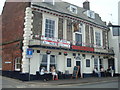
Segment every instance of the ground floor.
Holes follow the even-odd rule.
[[[41,67],[45,67],[46,71],[50,72],[50,67],[55,66],[56,70],[64,74],[73,74],[74,66],[80,66],[79,73],[82,76],[88,76],[92,74],[93,72],[94,67],[96,67],[98,70],[99,72],[102,67],[106,70],[107,70],[109,66],[113,66],[114,69],[115,67],[114,62],[115,62],[113,58],[109,58],[105,55],[96,54],[88,53],[84,53],[75,51],[59,50],[52,49],[36,48],[31,48],[33,49],[33,53],[32,58],[31,57],[29,61],[29,59],[23,60],[22,71],[23,73],[27,73],[30,72],[30,74],[36,75],[36,72],[39,72],[41,68]]]

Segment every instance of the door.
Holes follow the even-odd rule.
[[[108,59],[108,69],[111,65],[112,67],[112,69],[115,70],[114,59],[115,58],[110,58],[112,59]]]
[[[78,73],[78,77],[81,77],[81,58],[80,57],[76,57],[76,66],[79,66],[80,68]]]

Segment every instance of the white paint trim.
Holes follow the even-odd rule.
[[[55,29],[54,38],[58,38],[58,18],[59,17],[55,16],[49,14],[43,13],[43,17],[42,30],[42,35],[45,36],[45,20],[48,19],[55,21]]]

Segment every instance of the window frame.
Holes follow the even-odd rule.
[[[56,37],[55,36],[55,27],[56,21],[54,19],[46,18],[45,19],[45,37],[52,38]],[[53,24],[53,22],[54,22],[54,23]]]
[[[70,11],[75,14],[77,14],[78,10],[77,12],[77,7],[73,6],[74,5],[70,5]],[[74,8],[75,11],[73,11]]]
[[[113,36],[120,36],[120,27],[113,27],[112,30]],[[116,32],[115,34],[115,30],[117,30]]]
[[[86,59],[86,67],[90,67],[90,59]]]
[[[21,57],[16,57],[15,60],[15,71],[20,71],[21,68]],[[17,66],[17,65],[20,65],[19,69]],[[18,62],[19,59],[19,64]]]
[[[41,54],[43,60],[43,55],[46,55],[47,59],[46,62],[42,63],[42,60],[40,63],[40,67],[45,67],[48,72],[50,72],[50,67],[48,71],[47,68],[52,66],[56,67],[56,55],[49,55],[48,57],[48,54]],[[53,62],[51,63],[51,56],[54,56],[55,57],[54,64]],[[47,63],[49,62],[49,64]],[[49,56],[50,56],[50,57],[49,58]],[[50,60],[50,61],[49,61],[49,60]]]
[[[75,32],[75,45],[80,46],[82,46],[82,43],[83,39],[82,41],[83,37],[83,36],[82,32],[83,34],[83,24],[81,22],[79,25],[79,30]],[[77,45],[76,40],[76,34],[77,34],[81,35],[81,44],[79,45]]]
[[[102,46],[102,44],[101,33],[99,32],[95,32],[95,37],[96,45],[98,46]],[[99,36],[98,37],[98,35],[99,35]]]
[[[72,67],[72,59],[71,58],[67,58],[67,67]]]

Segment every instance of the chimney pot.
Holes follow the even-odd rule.
[[[91,3],[87,0],[84,2],[83,3],[83,8],[89,10],[90,10],[90,6],[89,3]]]

